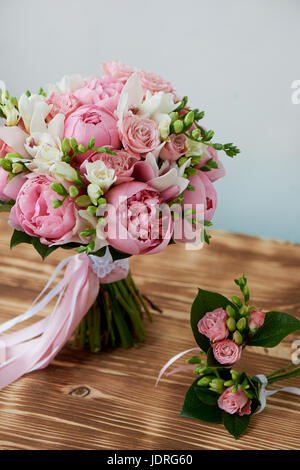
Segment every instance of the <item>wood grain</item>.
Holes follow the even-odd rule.
[[[300,449],[300,408],[299,397],[281,393],[269,398],[267,408],[263,413],[252,418],[250,428],[240,440],[236,441],[224,432],[221,426],[178,417],[186,390],[193,378],[190,371],[164,378],[156,389],[154,383],[161,366],[173,355],[194,345],[188,322],[190,306],[198,287],[219,291],[229,296],[236,291],[232,279],[245,271],[248,277],[254,304],[264,308],[281,310],[300,316],[299,268],[300,262],[300,246],[219,232],[213,232],[212,246],[196,252],[184,250],[184,246],[172,246],[158,255],[132,258],[131,267],[136,281],[143,291],[163,308],[163,315],[156,315],[153,323],[148,325],[147,343],[131,350],[117,350],[96,355],[83,351],[74,351],[68,344],[47,369],[29,374],[0,392],[0,449],[275,449]],[[9,230],[2,214],[0,225],[0,322],[24,311],[45,284],[59,260],[71,253],[58,250],[43,263],[30,246],[20,246],[9,252]],[[267,372],[280,367],[290,358],[292,341],[300,336],[292,335],[279,347],[267,350],[257,348],[246,351],[238,369],[246,368],[249,374]],[[78,387],[86,387],[90,392],[84,397],[71,392]],[[284,383],[300,387],[300,377]]]

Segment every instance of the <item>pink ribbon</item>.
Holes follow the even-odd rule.
[[[180,358],[186,354],[193,351],[200,351],[200,348],[196,347],[194,347],[179,353],[174,356],[164,365],[160,371],[157,379],[155,384],[155,388],[157,386],[163,375],[170,366],[174,363]],[[190,369],[194,369],[196,365],[185,365],[177,368],[168,373],[167,376],[171,375],[174,373],[181,372],[179,371]]]
[[[59,264],[45,287],[28,310],[21,315],[0,325],[0,334],[16,325],[32,317],[42,310],[53,298],[58,297],[55,307],[49,316],[29,326],[17,331],[0,337],[0,350],[3,361],[0,365],[0,390],[26,373],[46,367],[68,340],[81,320],[93,304],[97,297],[99,291],[100,281],[104,283],[116,281],[126,277],[128,273],[128,265],[112,261],[109,252],[102,258],[90,257],[85,254],[78,254],[64,260]],[[65,276],[52,290],[45,294],[58,274],[66,266]],[[98,267],[105,264],[105,277],[100,277]],[[95,269],[95,263],[99,265]]]

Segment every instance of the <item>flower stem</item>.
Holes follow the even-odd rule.
[[[278,373],[279,371],[279,375],[273,375],[276,373],[271,374],[267,375],[268,383],[271,383],[283,380],[300,375],[300,365],[296,365],[292,363],[290,363],[286,368],[280,369],[275,372]],[[280,372],[289,371],[287,370],[294,366],[296,367],[291,372],[280,374]]]

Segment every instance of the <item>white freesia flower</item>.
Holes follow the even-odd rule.
[[[21,96],[18,103],[19,111],[24,123],[26,131],[30,134],[31,121],[36,108],[39,103],[44,103],[45,107],[43,109],[44,116],[45,118],[50,111],[53,105],[46,105],[44,96],[36,94],[31,94],[33,95],[27,96],[24,92]]]
[[[46,171],[52,168],[56,163],[61,161],[63,154],[61,150],[45,143],[37,147],[38,148],[35,157],[31,164],[27,165],[28,169],[32,165],[42,171]]]
[[[90,199],[94,205],[97,205],[97,202],[100,197],[101,195],[102,197],[103,192],[99,186],[98,184],[92,183],[88,185],[87,190],[88,195]]]
[[[58,177],[66,180],[71,182],[78,183],[80,182],[79,177],[77,172],[69,163],[61,161],[61,162],[56,163],[52,166],[51,171],[51,173]]]
[[[61,80],[55,84],[49,84],[48,87],[48,96],[52,93],[62,93],[69,94],[84,86],[84,80],[81,76],[80,74],[74,74],[72,75],[67,75],[63,76]]]
[[[204,153],[209,156],[209,154],[207,151],[207,145],[201,142],[197,142],[190,139],[186,139],[186,144],[187,151],[185,155],[188,157],[191,156],[196,156],[201,155]]]
[[[1,79],[0,84],[0,99],[2,111],[3,111],[6,117],[5,122],[6,120],[6,126],[15,126],[19,123],[20,115],[18,109],[14,106],[9,98],[7,98],[6,91],[6,86],[5,84]]]
[[[185,190],[189,183],[189,180],[183,176],[185,169],[189,166],[191,162],[190,157],[180,168],[175,162],[171,162],[171,167],[167,172],[166,169],[170,166],[170,162],[166,161],[162,164],[161,168],[159,168],[155,157],[152,153],[148,153],[146,157],[146,161],[152,168],[156,177],[147,182],[150,185],[158,191],[161,192],[167,189],[172,186],[179,186],[179,192],[181,193]]]
[[[114,169],[108,168],[102,160],[97,160],[99,161],[91,162],[86,164],[86,177],[89,182],[99,186],[104,193],[108,188],[115,182],[117,178]]]

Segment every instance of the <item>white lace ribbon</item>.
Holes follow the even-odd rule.
[[[300,396],[300,388],[294,387],[284,387],[280,389],[272,390],[266,390],[267,384],[268,386],[268,381],[267,377],[263,374],[256,375],[257,379],[258,378],[261,383],[259,398],[260,404],[261,402],[260,409],[254,414],[258,414],[262,412],[266,406],[266,400],[268,396],[271,396],[279,392],[287,392],[295,395]]]
[[[91,266],[93,271],[100,279],[104,278],[108,275],[117,267],[118,267],[127,271],[129,270],[129,258],[113,261],[111,254],[108,247],[104,256],[100,257],[92,255],[88,255],[91,262]]]

